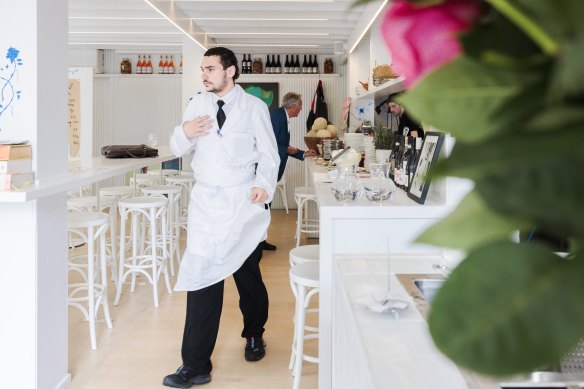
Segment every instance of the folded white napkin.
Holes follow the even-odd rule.
[[[409,296],[405,296],[401,293],[397,291],[389,291],[386,289],[377,289],[357,297],[356,302],[360,304],[364,305],[373,311],[378,313],[382,313],[391,310],[405,310],[409,305]]]

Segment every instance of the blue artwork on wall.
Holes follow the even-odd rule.
[[[5,57],[7,61],[6,64],[0,67],[0,121],[6,112],[12,112],[13,106],[21,97],[21,91],[16,86],[18,79],[18,67],[23,65],[22,59],[19,57],[20,51],[13,47],[10,47],[7,51]],[[0,132],[2,129],[0,125]]]

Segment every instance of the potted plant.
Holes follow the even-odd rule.
[[[378,126],[374,131],[374,141],[376,149],[376,158],[378,163],[388,162],[391,154],[391,150],[393,143],[393,134],[387,127]]]

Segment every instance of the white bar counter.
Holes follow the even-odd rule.
[[[390,200],[379,203],[368,201],[365,196],[354,203],[341,203],[335,200],[330,189],[332,180],[328,178],[328,170],[314,159],[308,162],[309,179],[314,185],[317,195],[320,224],[320,284],[319,307],[320,311],[319,356],[319,389],[337,388],[333,384],[333,378],[336,373],[337,359],[342,356],[336,354],[333,337],[343,319],[335,316],[334,308],[338,301],[335,297],[339,286],[334,283],[335,262],[338,255],[359,254],[386,254],[388,237],[391,252],[421,255],[437,255],[443,257],[448,265],[448,253],[440,248],[414,243],[419,234],[454,209],[460,200],[471,188],[471,184],[465,180],[450,179],[436,186],[439,190],[433,192],[435,197],[429,195],[425,204],[421,205],[409,198],[403,190],[398,190]]]
[[[68,165],[68,172],[58,176],[51,177],[23,190],[11,191],[0,191],[0,203],[23,202],[29,201],[61,193],[110,178],[154,164],[165,162],[176,158],[168,146],[158,148],[159,156],[154,158],[133,158],[109,159],[101,156],[86,160],[71,160]]]

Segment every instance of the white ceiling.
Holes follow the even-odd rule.
[[[336,42],[337,52],[340,44],[348,51],[362,33],[374,15],[388,1],[376,0],[366,6],[351,9],[352,0],[241,0],[231,1],[217,0],[211,1],[195,0],[69,0],[69,43],[73,46],[80,45],[108,49],[181,46],[185,35],[179,26],[206,48],[222,45],[239,52],[275,51],[288,52],[333,52]],[[172,24],[167,18],[171,19],[178,27]]]

